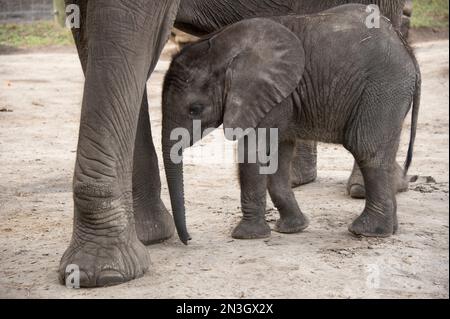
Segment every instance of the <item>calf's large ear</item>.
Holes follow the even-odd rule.
[[[258,18],[243,21],[229,27],[212,39],[212,47],[218,55],[227,55],[227,66],[224,94],[224,129],[242,129],[255,128],[268,113],[290,95],[298,86],[303,74],[305,66],[305,54],[302,43],[296,35],[284,26],[272,20]]]

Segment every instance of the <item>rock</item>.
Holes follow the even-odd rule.
[[[436,180],[431,176],[427,176],[426,178],[426,182],[429,183],[436,184]]]

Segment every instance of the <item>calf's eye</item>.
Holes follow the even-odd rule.
[[[194,104],[190,106],[189,110],[189,114],[192,116],[198,116],[202,114],[204,107],[203,105],[199,104]]]

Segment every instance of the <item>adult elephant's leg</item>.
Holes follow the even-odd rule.
[[[85,287],[102,286],[120,283],[142,276],[149,266],[149,258],[147,250],[137,238],[134,221],[132,190],[133,156],[140,108],[148,74],[152,69],[168,36],[179,2],[175,1],[138,0],[131,1],[119,0],[114,1],[102,0],[88,1],[86,26],[88,30],[89,51],[86,72],[86,80],[81,119],[80,132],[74,180],[74,224],[72,242],[61,260],[60,277],[64,283],[67,265],[77,265],[80,271],[80,286]]]
[[[317,177],[317,143],[312,141],[306,141],[300,140],[297,143],[294,153],[291,168],[291,182],[293,188],[313,182]],[[355,161],[355,163],[351,175],[348,180],[347,185],[347,192],[352,198],[359,199],[365,199],[366,193],[363,176],[359,167]],[[408,190],[409,183],[406,177],[405,179],[403,168],[397,163],[395,163],[394,174],[395,178],[394,183],[394,189],[398,192],[404,192]]]
[[[158,160],[153,143],[148,108],[148,97],[145,92],[141,105],[135,145],[133,172],[133,203],[135,215],[136,230],[139,239],[145,244],[150,244],[160,242],[172,236],[174,231],[173,219],[168,212],[160,198],[161,188]],[[88,56],[86,27],[85,27],[87,8],[87,0],[66,0],[66,5],[76,4],[80,9],[81,28],[74,28],[73,31],[75,40],[83,70],[86,71]]]
[[[357,163],[355,162],[351,175],[347,183],[347,191],[349,195],[353,198],[358,199],[362,199],[366,198],[366,191],[364,182],[363,175]],[[404,175],[404,171],[402,167],[397,163],[395,163],[393,171],[394,189],[397,193],[407,191],[409,184],[407,179]]]
[[[296,144],[295,150],[293,156],[291,168],[291,181],[292,187],[297,187],[306,184],[310,183],[316,180],[317,176],[317,142],[311,141],[298,140]]]
[[[82,68],[85,75],[86,72],[88,56],[88,50],[86,21],[87,15],[87,5],[89,0],[65,0],[65,5],[67,6],[71,5],[75,5],[79,8],[80,16],[80,28],[73,28],[72,31],[73,36],[77,49]]]
[[[161,199],[161,183],[159,171],[158,159],[152,138],[147,93],[145,92],[142,102],[139,118],[135,144],[133,172],[133,202],[137,235],[141,242],[147,245],[150,244],[160,242],[171,237],[174,232],[174,224],[172,216],[170,215]]]

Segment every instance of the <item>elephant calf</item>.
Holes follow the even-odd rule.
[[[394,182],[394,167],[403,123],[409,110],[413,108],[410,144],[405,167],[405,175],[411,163],[419,110],[421,82],[420,70],[412,51],[387,19],[382,18],[379,27],[369,28],[365,5],[346,5],[317,14],[305,16],[287,16],[268,19],[255,18],[234,24],[187,47],[175,57],[166,76],[163,93],[163,149],[166,172],[175,222],[181,240],[185,243],[191,238],[186,230],[182,162],[174,162],[171,153],[178,142],[173,140],[171,134],[175,128],[186,128],[192,134],[194,120],[201,120],[201,130],[216,128],[223,124],[225,129],[278,128],[278,148],[279,168],[274,175],[260,175],[260,164],[241,163],[239,167],[243,218],[232,234],[234,238],[244,239],[268,237],[271,231],[265,220],[267,189],[281,216],[275,230],[284,233],[295,233],[307,228],[308,221],[297,204],[289,182],[289,168],[296,139],[313,140],[344,145],[352,154],[361,168],[367,190],[366,206],[361,216],[348,228],[354,235],[386,237],[394,234],[398,228]],[[190,146],[198,141],[191,137]]]

